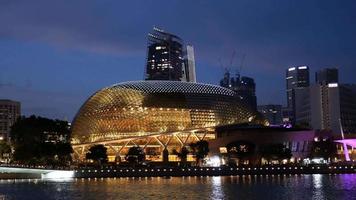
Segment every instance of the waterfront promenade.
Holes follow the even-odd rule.
[[[174,177],[197,176],[223,176],[246,175],[279,175],[302,174],[347,174],[356,173],[356,164],[349,164],[347,165],[342,165],[328,166],[330,165],[308,166],[262,166],[226,167],[228,166],[220,167],[187,167],[183,168],[175,167],[162,167],[142,168],[138,167],[134,168],[128,167],[115,167],[111,166],[98,168],[83,168],[72,170],[51,170],[26,168],[0,167],[0,179],[50,179],[73,178],[103,178],[126,177]]]
[[[275,175],[300,174],[343,174],[356,173],[356,164],[350,164],[348,165],[330,166],[326,165],[318,166],[272,166],[250,167],[198,167],[176,168],[167,167],[153,168],[120,168],[108,167],[100,169],[76,169],[74,172],[74,176],[77,178],[102,178],[125,177],[170,177],[199,176],[220,176],[243,175],[267,175],[271,174]]]

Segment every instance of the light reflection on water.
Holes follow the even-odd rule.
[[[174,177],[169,179],[161,178],[119,178],[77,179],[70,181],[15,180],[0,180],[0,197],[7,199],[116,199],[351,199],[356,198],[356,174],[334,175],[317,175],[273,175],[266,176],[254,175],[215,177]]]

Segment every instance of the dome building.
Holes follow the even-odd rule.
[[[253,111],[240,101],[236,93],[229,89],[214,85],[175,81],[134,81],[120,83],[100,90],[90,97],[83,105],[75,117],[72,124],[72,143],[77,159],[83,159],[86,151],[93,144],[105,144],[108,148],[109,160],[114,160],[125,155],[129,147],[136,145],[143,147],[149,160],[162,160],[161,153],[165,148],[169,151],[180,148],[192,142],[199,140],[209,140],[215,138],[215,127],[232,124],[250,123],[257,124],[263,124],[267,122],[261,118],[259,114]],[[174,156],[170,156],[170,160],[175,160]]]

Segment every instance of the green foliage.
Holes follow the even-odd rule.
[[[69,130],[67,122],[58,120],[53,120],[45,118],[33,116],[27,117],[29,118],[23,117],[19,118],[17,122],[12,126],[11,133],[11,141],[14,147],[14,153],[13,157],[16,162],[24,164],[28,164],[35,165],[39,164],[44,165],[61,166],[68,165],[71,160],[71,156],[70,155],[73,151],[70,143],[57,142],[59,143],[46,142],[47,133],[57,133],[65,136],[69,139]]]
[[[127,161],[133,165],[140,164],[145,160],[145,154],[142,148],[138,146],[134,146],[129,149],[127,154],[125,158],[126,160]]]
[[[201,140],[195,143],[190,144],[191,149],[192,147],[193,153],[196,157],[196,163],[199,164],[200,164],[201,160],[202,160],[208,155],[209,151],[209,144],[208,142],[204,140]]]
[[[291,151],[288,147],[287,149],[283,144],[277,143],[279,144],[272,144],[262,145],[260,146],[260,150],[259,152],[262,157],[263,157],[267,160],[278,160],[280,161],[286,159],[290,159],[292,156]]]
[[[179,156],[177,157],[180,158],[181,162],[183,162],[183,163],[187,161],[187,155],[189,154],[189,150],[185,147],[182,147],[179,153],[176,149],[173,149],[172,154]]]
[[[95,145],[91,147],[90,148],[88,153],[86,153],[86,159],[88,159],[92,160],[96,162],[100,165],[106,163],[107,163],[108,159],[107,158],[107,149],[104,145],[98,144],[100,145]]]

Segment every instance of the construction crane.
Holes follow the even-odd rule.
[[[243,65],[245,60],[246,54],[242,54],[240,65],[238,70],[237,71],[238,77],[240,77],[242,72]]]
[[[220,57],[218,60],[219,64],[222,69],[223,69],[225,73],[229,73],[231,70],[231,69],[235,68],[236,70],[236,76],[239,80],[240,79],[241,73],[243,68],[246,55],[247,54],[242,54],[240,64],[239,66],[235,66],[234,68],[234,60],[236,56],[236,50],[233,50],[230,60],[230,61],[227,66],[224,65]]]

